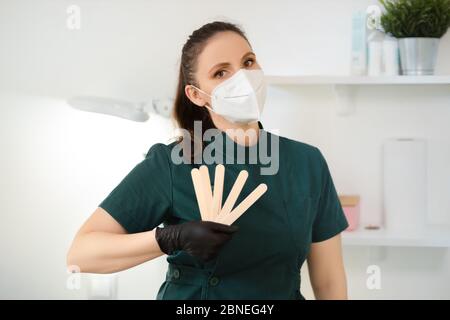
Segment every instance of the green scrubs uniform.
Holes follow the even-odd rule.
[[[268,133],[268,139],[279,138],[279,169],[275,175],[262,175],[260,168],[269,166],[259,160],[253,164],[238,164],[239,148],[251,155],[251,148],[258,148],[259,144],[248,147],[236,143],[224,133],[220,133],[226,142],[223,145],[225,172],[223,195],[224,202],[239,172],[244,169],[250,174],[237,201],[236,206],[260,183],[266,183],[269,189],[234,224],[240,228],[224,246],[215,260],[204,263],[183,251],[178,251],[166,258],[169,263],[165,281],[158,292],[157,299],[304,299],[300,291],[300,269],[308,254],[311,243],[327,240],[347,228],[348,224],[345,217],[326,162],[319,149],[311,145]],[[121,224],[130,234],[151,230],[162,224],[166,225],[201,219],[191,178],[191,170],[201,164],[174,164],[171,160],[171,152],[177,142],[168,145],[156,144],[151,147],[143,161],[136,165],[99,205]],[[213,184],[216,164],[209,164],[208,169]],[[230,142],[236,151],[230,154],[225,147]]]

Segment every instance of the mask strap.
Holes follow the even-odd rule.
[[[191,86],[203,93],[209,96],[210,97],[212,96],[208,94],[202,90],[193,85],[189,85]],[[214,112],[212,109],[212,108],[205,104],[204,107],[205,107],[209,110],[213,112]]]
[[[205,103],[204,107],[213,112],[214,112],[214,110],[206,104]]]
[[[212,96],[208,94],[202,90],[195,86],[191,84],[190,86],[191,86],[198,90],[204,94],[210,97]]]

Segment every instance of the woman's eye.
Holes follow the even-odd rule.
[[[249,58],[251,59],[247,59],[244,64],[246,67],[249,67],[253,64],[254,60],[255,59]],[[251,62],[252,63],[248,64],[249,60]]]
[[[225,76],[225,74],[226,70],[219,70],[214,74],[214,78],[221,78]],[[249,58],[244,62],[244,66],[247,67],[251,67],[255,61],[253,58]]]
[[[214,77],[217,77],[219,75],[221,76],[218,78],[222,78],[224,75],[225,70],[221,70],[217,72],[214,74]]]

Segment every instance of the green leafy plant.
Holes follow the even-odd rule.
[[[447,31],[450,26],[450,0],[379,0],[384,7],[385,11],[381,17],[381,25],[385,33],[389,34],[397,38],[416,37],[422,37],[441,38]]]

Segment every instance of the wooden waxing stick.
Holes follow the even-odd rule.
[[[202,221],[203,220],[208,220],[208,215],[207,208],[205,203],[206,199],[205,198],[205,194],[203,190],[203,186],[202,177],[200,172],[199,169],[195,168],[191,170],[191,174],[195,192],[199,209],[200,211]]]
[[[218,164],[215,169],[214,185],[213,196],[212,204],[211,215],[216,219],[220,212],[222,203],[223,191],[224,176],[225,168],[222,164]]]
[[[211,181],[210,179],[208,167],[205,165],[201,165],[199,169],[201,177],[202,177],[202,183],[205,202],[207,218],[207,220],[212,221],[215,219],[215,215],[212,214],[212,198]]]
[[[246,170],[242,170],[239,174],[226,200],[219,214],[219,219],[224,215],[228,215],[231,211],[248,177],[248,173]]]
[[[266,184],[262,183],[251,192],[233,211],[227,215],[221,217],[221,221],[220,222],[224,224],[230,225],[236,221],[242,214],[262,196],[267,190],[268,189]]]

